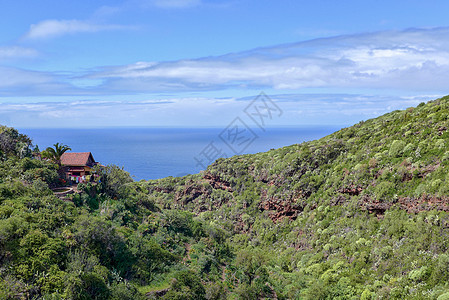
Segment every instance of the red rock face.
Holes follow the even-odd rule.
[[[337,191],[343,194],[348,194],[352,196],[357,195],[358,195],[363,191],[362,187],[358,186],[357,186],[351,185],[353,186],[341,188],[341,189]]]
[[[304,206],[296,203],[293,199],[291,200],[282,200],[272,198],[274,199],[267,199],[260,202],[259,207],[260,211],[269,211],[269,217],[275,222],[276,222],[284,218],[288,218],[292,220],[295,220],[300,212],[303,212]]]
[[[275,222],[285,217],[289,217],[288,218],[293,220],[297,218],[297,216],[300,211],[289,204],[281,203],[266,202],[264,206],[263,204],[259,207],[263,210],[271,210],[275,211],[270,214],[270,218]]]
[[[210,195],[210,191],[205,187],[201,185],[193,184],[184,187],[182,191],[175,193],[174,198],[175,202],[177,202],[181,201],[181,204],[184,205],[188,204],[188,203],[193,201],[198,198],[204,196],[208,196]]]
[[[383,215],[387,209],[390,209],[393,205],[397,205],[397,207],[404,210],[408,213],[418,213],[422,211],[438,210],[441,211],[449,211],[449,197],[439,197],[433,196],[425,195],[418,198],[404,197],[397,199],[397,201],[389,202],[384,202],[375,200],[368,197],[364,197],[359,203],[362,209],[377,215]]]
[[[220,179],[219,177],[208,173],[207,173],[202,177],[215,189],[221,189],[223,190],[232,192],[232,188],[231,188],[229,183]]]

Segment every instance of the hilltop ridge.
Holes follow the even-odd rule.
[[[416,107],[394,112],[345,128],[318,140],[285,147],[263,153],[238,156],[226,159],[220,159],[208,167],[202,174],[189,176],[181,179],[172,178],[150,181],[147,188],[151,191],[174,191],[171,203],[166,203],[171,207],[181,207],[190,209],[196,213],[221,206],[220,202],[211,202],[208,208],[204,200],[213,196],[215,190],[226,191],[230,195],[242,194],[233,191],[250,188],[254,189],[261,201],[257,203],[260,210],[267,211],[276,219],[284,215],[292,220],[298,211],[324,204],[342,204],[357,198],[361,208],[380,215],[393,206],[403,208],[410,212],[435,209],[448,211],[447,198],[449,187],[445,183],[445,176],[449,158],[448,131],[449,98],[445,97]],[[178,184],[176,189],[166,189],[170,182]],[[231,198],[224,196],[223,201],[227,202]],[[247,199],[245,206],[253,204]],[[188,203],[195,203],[194,207],[190,207]]]

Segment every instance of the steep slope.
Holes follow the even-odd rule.
[[[434,209],[448,211],[449,185],[445,184],[449,158],[448,129],[449,98],[446,97],[402,111],[396,111],[341,130],[319,140],[252,155],[237,156],[227,159],[220,159],[210,166],[201,174],[178,179],[170,178],[149,182],[148,189],[154,193],[162,192],[166,201],[160,200],[165,206],[187,208],[197,213],[221,207],[226,204],[248,208],[253,206],[255,211],[268,211],[271,218],[277,220],[283,217],[294,219],[306,206],[312,209],[318,205],[341,205],[355,202],[362,208],[380,215],[393,206],[412,212]]]
[[[298,214],[307,207],[312,209],[320,205],[342,205],[356,202],[362,208],[380,215],[393,206],[404,209],[409,212],[434,209],[448,211],[449,185],[445,184],[449,157],[449,135],[448,129],[449,98],[445,97],[404,111],[396,111],[341,130],[321,139],[253,155],[236,156],[228,159],[220,159],[210,166],[201,174],[178,179],[170,178],[149,182],[148,189],[153,193],[169,194],[164,196],[160,202],[168,207],[178,207],[187,208],[197,213],[219,208],[227,204],[248,208],[253,207],[255,211],[268,211],[271,218],[276,221],[283,217],[295,219]]]
[[[203,221],[217,224],[230,233],[228,240],[234,247],[238,257],[249,251],[254,255],[262,255],[269,275],[267,280],[279,297],[346,299],[355,296],[400,298],[406,296],[421,298],[436,297],[446,289],[445,280],[449,279],[449,257],[444,253],[448,250],[449,202],[448,166],[449,162],[449,96],[402,111],[395,111],[341,130],[321,139],[252,155],[246,155],[217,160],[202,173],[181,178],[172,178],[136,183],[142,188],[146,189],[163,208],[191,210]],[[238,279],[250,291],[255,284],[249,275]]]

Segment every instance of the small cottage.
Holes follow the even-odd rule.
[[[91,175],[92,167],[98,164],[94,159],[91,152],[69,153],[65,152],[61,157],[61,165],[67,178],[73,180],[71,181],[80,182],[85,180],[86,176]]]

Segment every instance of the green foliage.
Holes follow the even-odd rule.
[[[218,160],[201,173],[178,178],[134,182],[129,174],[117,166],[97,167],[98,181],[78,185],[78,193],[63,201],[55,197],[49,188],[58,185],[58,164],[31,158],[31,140],[10,128],[0,126],[0,299],[7,299],[193,299],[446,299],[449,279],[449,207],[449,144],[449,96],[402,111],[395,111],[341,130],[321,139],[252,155],[244,155]]]
[[[439,296],[438,296],[437,300],[448,300],[449,298],[449,292],[442,294]]]
[[[393,196],[396,190],[395,191],[395,187],[394,183],[386,181],[383,181],[378,184],[375,189],[375,195],[377,200],[393,199],[392,195]]]
[[[196,299],[200,300],[205,298],[206,291],[199,278],[198,275],[193,272],[189,271],[179,271],[175,276],[171,283],[170,290],[166,293],[162,299],[177,299],[181,300]]]
[[[221,267],[231,255],[222,229],[200,219],[194,219],[194,214],[186,211],[161,209],[145,187],[133,182],[129,174],[115,165],[96,169],[99,177],[97,181],[79,185],[77,193],[71,196],[71,201],[63,201],[54,196],[50,187],[59,186],[58,165],[49,160],[41,160],[22,155],[14,144],[26,139],[14,130],[8,128],[2,137],[11,143],[2,148],[2,158],[0,162],[0,260],[3,268],[0,274],[0,299],[147,299],[140,291],[140,287],[172,283],[173,295],[205,299],[206,292],[203,281],[209,285],[208,294],[215,298],[225,287],[215,282],[219,278]],[[200,252],[191,254],[192,261],[187,261],[182,255],[190,255],[190,245],[202,245]],[[54,152],[59,155],[68,150],[64,145],[55,144]],[[202,280],[193,270],[204,271]]]
[[[57,143],[52,146],[54,147],[49,147],[41,153],[42,157],[50,160],[56,163],[60,164],[60,159],[63,154],[72,149],[68,146]]]
[[[106,284],[104,279],[98,273],[88,272],[90,273],[85,273],[78,277],[71,275],[68,279],[69,282],[65,291],[65,294],[68,299],[96,299],[103,300],[110,299],[111,294],[109,289]]]
[[[165,267],[174,263],[177,259],[177,257],[169,251],[164,249],[152,239],[146,237],[144,238],[136,236],[131,239],[131,245],[130,250],[135,260],[135,262],[132,267],[133,271],[133,277],[139,280],[142,285],[145,285],[151,282],[154,278],[155,274],[160,273],[165,271]]]
[[[404,151],[404,149],[406,146],[405,142],[401,140],[394,140],[391,144],[389,152],[392,157],[397,157],[401,156]]]
[[[19,133],[16,129],[0,125],[0,159],[5,160],[10,157],[14,157],[23,158],[31,156],[31,148],[32,146],[31,139],[27,136]]]
[[[145,297],[139,293],[136,287],[128,283],[124,282],[118,282],[120,283],[115,283],[111,286],[110,291],[111,295],[110,299],[113,300],[144,300],[147,298]]]
[[[115,165],[109,165],[104,167],[96,167],[95,169],[96,173],[100,176],[100,180],[104,191],[109,197],[114,198],[122,197],[126,195],[127,191],[126,186],[133,181],[131,177],[128,172],[125,171],[121,168]]]

